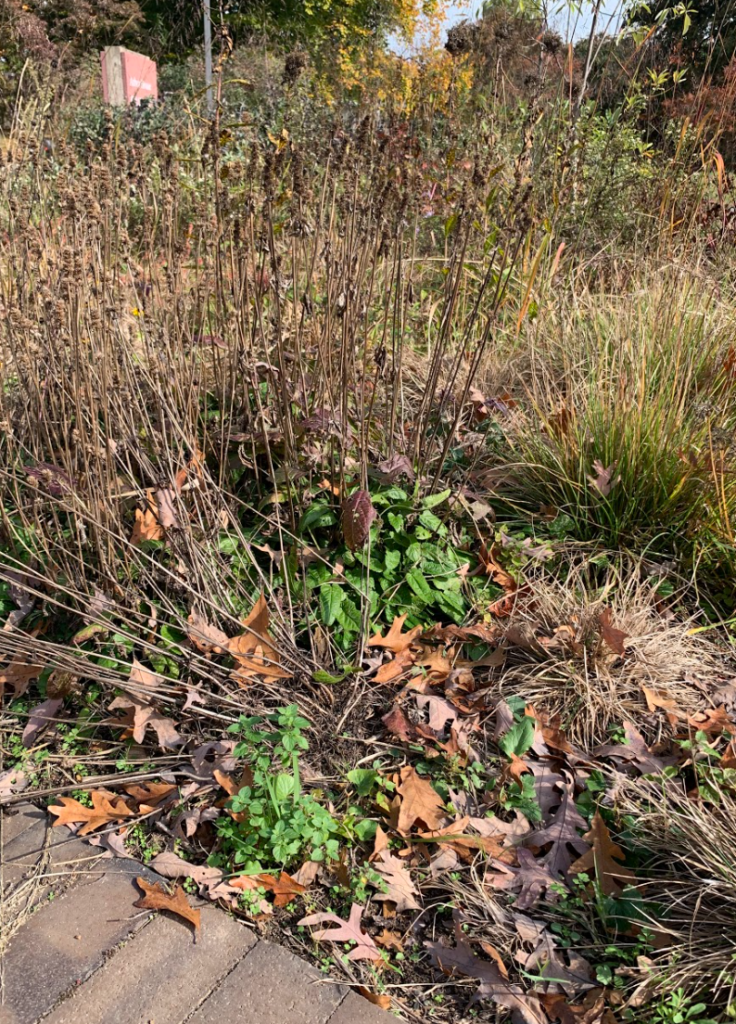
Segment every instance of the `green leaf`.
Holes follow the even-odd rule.
[[[448,531],[440,519],[432,512],[426,509],[419,515],[419,522],[427,529],[434,532],[442,534]]]
[[[425,577],[419,569],[415,568],[408,573],[405,580],[415,595],[426,604],[431,604],[438,593],[430,587]]]
[[[279,802],[286,800],[294,791],[295,782],[294,777],[288,774],[282,773],[276,776],[274,790],[276,798]]]
[[[436,603],[442,611],[460,625],[467,611],[467,604],[460,594],[450,591],[436,593]]]
[[[384,557],[385,571],[390,572],[398,568],[401,561],[401,552],[394,549],[389,549],[384,552]]]
[[[374,786],[380,778],[379,773],[373,769],[353,769],[347,773],[347,779],[353,785],[360,796],[365,796],[369,795]]]
[[[377,831],[377,822],[369,819],[365,819],[357,822],[354,827],[355,832],[359,839],[359,840],[364,842],[372,840],[375,836]]]
[[[499,741],[499,748],[510,757],[512,753],[520,757],[530,749],[534,741],[535,729],[535,722],[530,716],[524,716],[521,720],[515,723]]]
[[[400,533],[404,532],[405,526],[405,522],[403,517],[392,512],[388,512],[387,517],[389,524],[396,533]]]
[[[451,489],[449,488],[435,495],[429,495],[422,499],[421,504],[424,509],[431,509],[443,503],[451,494]]]
[[[320,587],[320,611],[323,622],[325,626],[332,626],[338,617],[344,596],[343,588],[338,585],[334,584],[324,585]]]

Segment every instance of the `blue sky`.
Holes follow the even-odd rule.
[[[583,1],[581,13],[571,13],[570,4],[560,3],[550,9],[554,11],[550,18],[551,25],[565,37],[570,37],[576,40],[588,34],[590,29],[592,13],[592,3]],[[445,29],[465,19],[474,19],[479,16],[482,0],[451,0],[445,20]],[[621,9],[621,0],[603,0],[603,4],[599,17],[599,29],[612,32],[616,30],[618,19]],[[408,51],[405,44],[396,42],[395,49],[402,54]]]

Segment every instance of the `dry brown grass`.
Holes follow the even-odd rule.
[[[602,570],[600,558],[592,562],[584,558],[572,563],[565,575],[546,573],[530,580],[531,594],[520,597],[502,627],[508,643],[508,660],[498,682],[503,695],[517,694],[540,710],[560,715],[563,728],[573,738],[590,748],[605,740],[611,726],[630,719],[653,738],[662,727],[662,715],[649,710],[644,686],[655,692],[664,702],[671,701],[684,716],[701,708],[723,678],[726,667],[723,650],[704,633],[693,633],[697,618],[673,612],[671,600],[665,604],[657,592],[657,579],[647,575],[644,564],[627,559],[615,560]],[[612,625],[625,633],[625,657],[619,656],[602,638],[600,616],[610,609]]]

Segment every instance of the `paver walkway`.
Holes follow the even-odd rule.
[[[141,896],[134,877],[160,882],[155,874],[131,859],[101,859],[93,847],[72,836],[66,828],[49,829],[45,813],[26,803],[11,809],[0,809],[0,839],[3,855],[0,859],[0,1024],[163,1024],[390,1024],[393,1018],[278,945],[257,939],[247,927],[212,906],[202,907],[202,928],[195,944],[192,929],[175,918],[136,909],[132,904]]]

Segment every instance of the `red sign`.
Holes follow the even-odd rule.
[[[142,54],[119,47],[108,47],[101,53],[103,92],[104,102],[114,105],[138,104],[143,100],[154,100],[158,99],[157,78],[157,67],[154,61]]]

